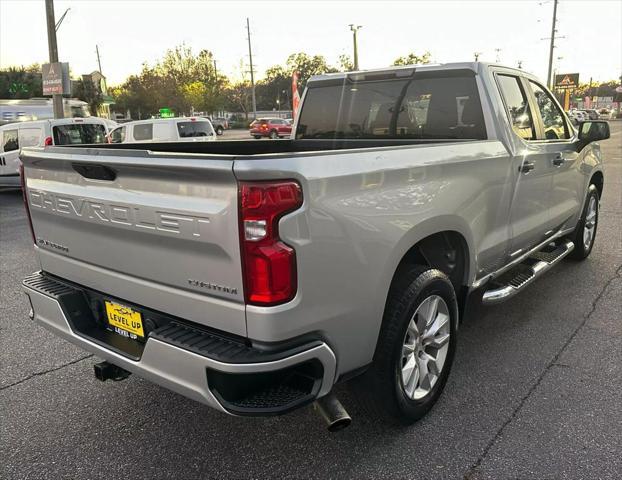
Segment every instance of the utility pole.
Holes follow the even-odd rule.
[[[53,0],[45,0],[46,10],[47,31],[48,37],[49,59],[50,63],[54,63],[58,62],[58,53],[56,33],[56,25],[55,21]],[[62,94],[53,94],[52,98],[53,100],[53,104],[54,118],[59,119],[64,118],[64,111]]]
[[[252,98],[253,116],[255,120],[257,116],[256,99],[253,64],[252,57],[251,41],[250,26],[249,19],[247,16],[247,23],[248,45],[249,55],[250,69],[252,92]]]
[[[500,63],[500,55],[501,49],[499,48],[495,48],[494,51],[496,52],[495,63]]]
[[[474,52],[474,61],[477,62],[479,61],[479,58],[482,52]]]
[[[104,94],[107,95],[107,83],[102,71],[100,56],[99,52],[98,45],[96,45],[96,52],[98,64],[99,72],[102,76],[103,77],[104,89]]]
[[[550,89],[552,85],[551,80],[552,69],[553,59],[553,54],[555,46],[556,22],[557,8],[558,4],[558,0],[553,0],[554,2],[553,15],[551,31],[550,45],[549,58],[547,80],[547,85]]]
[[[353,24],[349,24],[350,29],[353,33],[353,57],[354,71],[359,70],[358,54],[357,37],[357,33],[360,28],[363,28],[360,25],[356,26]]]

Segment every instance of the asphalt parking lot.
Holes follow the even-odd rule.
[[[439,403],[426,418],[410,428],[389,428],[366,418],[346,389],[340,388],[340,398],[353,417],[352,427],[332,435],[310,407],[283,417],[253,419],[228,417],[134,376],[122,382],[97,382],[92,372],[96,359],[29,321],[27,300],[19,287],[23,276],[37,270],[20,191],[0,192],[0,477],[5,479],[264,478],[334,478],[603,479],[619,479],[622,474],[622,121],[611,122],[612,138],[602,143],[606,159],[605,187],[596,242],[591,258],[581,264],[565,261],[519,296],[503,304],[485,309],[461,327],[457,357],[446,389]]]

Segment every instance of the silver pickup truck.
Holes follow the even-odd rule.
[[[539,80],[523,71],[482,63],[455,63],[315,76],[308,82],[292,139],[256,142],[237,141],[32,148],[23,151],[23,187],[40,269],[22,282],[36,322],[105,360],[94,367],[99,379],[121,379],[133,373],[232,415],[276,415],[314,402],[334,430],[345,426],[350,419],[332,391],[336,384],[347,380],[365,406],[385,420],[408,424],[422,417],[437,401],[448,377],[458,338],[458,326],[474,305],[498,303],[513,296],[566,256],[585,260],[593,247],[604,180],[599,140],[610,137],[607,122],[587,121],[574,128],[553,96]]]

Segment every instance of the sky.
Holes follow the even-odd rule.
[[[246,17],[250,18],[254,65],[259,79],[271,65],[284,64],[289,54],[300,51],[325,56],[330,64],[336,64],[340,54],[352,54],[352,34],[348,24],[362,25],[358,35],[360,69],[386,67],[398,57],[413,51],[419,55],[429,50],[435,63],[473,60],[475,52],[480,52],[480,60],[516,66],[520,60],[524,69],[546,80],[549,51],[549,42],[553,5],[553,0],[395,1],[342,0],[288,1],[255,0],[251,2],[227,0],[55,0],[56,21],[68,7],[68,13],[58,32],[59,60],[69,62],[73,74],[89,73],[97,68],[95,45],[99,46],[102,68],[109,85],[121,84],[128,76],[139,72],[143,63],[155,63],[168,49],[184,43],[196,52],[205,49],[213,51],[219,71],[235,79],[248,67]],[[559,37],[554,55],[554,68],[560,73],[580,72],[580,81],[618,79],[622,73],[622,0],[559,0],[557,29]],[[46,62],[48,57],[44,0],[0,0],[0,67]]]

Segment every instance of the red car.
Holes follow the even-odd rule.
[[[260,118],[251,123],[250,128],[250,135],[257,139],[264,137],[268,137],[274,139],[290,136],[292,129],[291,123],[287,119],[273,118]]]

